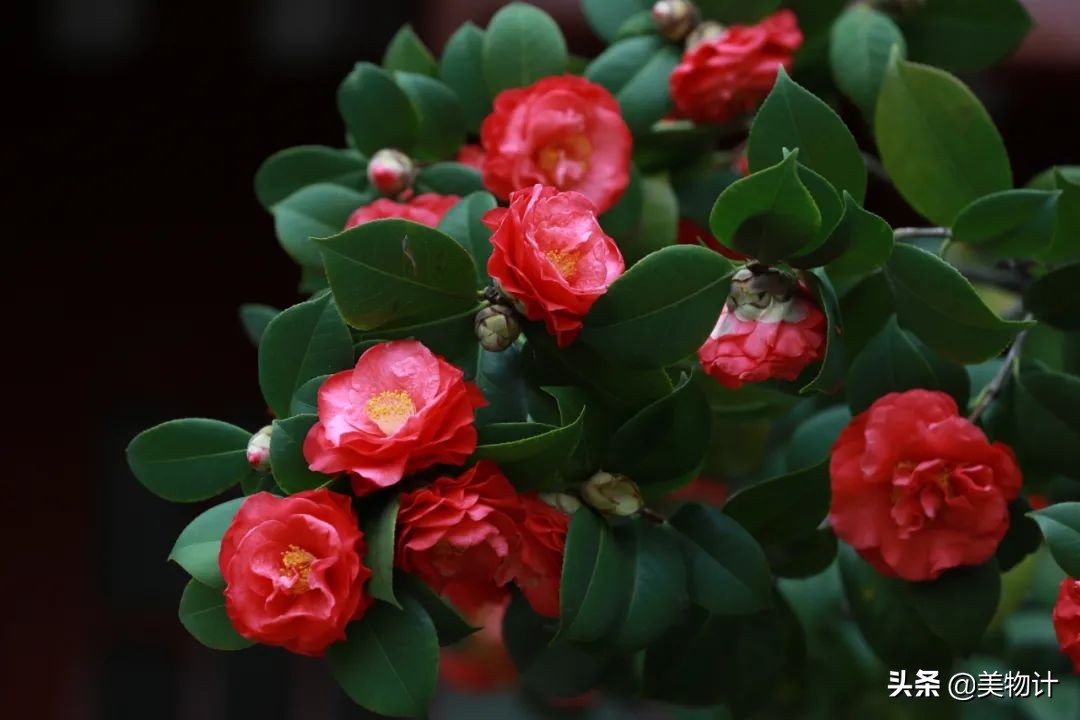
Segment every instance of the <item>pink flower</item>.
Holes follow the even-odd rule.
[[[415,196],[404,203],[384,198],[377,199],[369,205],[356,209],[349,218],[344,229],[350,229],[372,220],[394,218],[400,218],[432,227],[436,227],[448,210],[460,200],[458,196],[428,193]]]
[[[482,147],[476,144],[466,144],[461,147],[456,158],[458,163],[471,167],[482,172],[485,158],[485,153]]]

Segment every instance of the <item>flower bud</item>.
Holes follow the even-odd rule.
[[[256,472],[267,472],[270,468],[270,449],[272,430],[272,426],[267,425],[251,436],[247,446],[246,457],[249,464]]]
[[[718,39],[726,32],[727,28],[719,23],[712,21],[706,21],[697,25],[690,34],[686,37],[685,46],[685,50],[690,50],[703,43],[712,41]]]
[[[660,0],[653,5],[651,12],[654,22],[661,35],[670,40],[679,41],[686,37],[699,22],[699,15],[696,7],[688,0]]]
[[[475,319],[475,329],[476,335],[482,347],[491,352],[500,352],[508,348],[520,335],[522,328],[514,310],[504,305],[494,304],[480,310]]]
[[[592,507],[603,513],[623,517],[628,517],[640,511],[643,505],[639,487],[628,476],[600,471],[593,475],[582,488],[582,499]]]
[[[793,276],[779,270],[758,265],[750,265],[737,271],[732,277],[730,294],[727,304],[732,311],[753,314],[774,306],[778,302],[784,302],[791,299],[798,284]]]
[[[371,158],[367,168],[367,174],[369,181],[382,195],[391,196],[396,196],[411,187],[416,171],[412,162],[408,156],[398,150],[390,149],[378,150]]]
[[[579,499],[572,495],[564,493],[542,493],[538,496],[544,503],[569,515],[574,513],[581,507],[581,503]]]

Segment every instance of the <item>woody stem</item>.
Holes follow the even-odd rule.
[[[909,242],[916,239],[925,238],[951,239],[951,229],[942,227],[916,228],[918,227],[905,227],[894,229],[894,240],[897,242]]]
[[[1018,361],[1028,333],[1025,329],[1018,334],[1003,361],[1001,366],[990,382],[983,390],[977,399],[975,406],[968,416],[968,420],[973,423],[977,422],[985,411],[999,395],[1005,383]],[[1033,316],[1028,312],[1022,320],[1026,321],[1031,320]]]

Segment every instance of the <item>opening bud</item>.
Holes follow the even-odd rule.
[[[270,468],[270,449],[272,430],[272,426],[267,425],[254,434],[249,440],[246,452],[246,457],[249,464],[256,472],[267,472]]]
[[[410,158],[402,152],[392,149],[378,150],[371,158],[367,168],[367,174],[369,181],[382,195],[395,196],[410,188],[415,177],[416,169]]]
[[[772,322],[783,320],[794,321],[800,318],[789,317],[793,311],[797,315],[797,307],[792,301],[796,296],[799,285],[797,278],[789,273],[778,269],[752,263],[737,271],[732,277],[730,294],[727,303],[727,308],[741,320]]]
[[[538,496],[544,503],[569,515],[577,511],[581,506],[581,501],[576,497],[572,495],[564,493],[542,493]]]
[[[643,503],[638,486],[628,476],[600,471],[593,475],[582,487],[582,499],[590,506],[603,513],[620,517],[630,517],[641,510]]]
[[[506,349],[515,341],[522,331],[520,322],[514,309],[502,304],[494,304],[480,310],[476,316],[474,325],[477,338],[484,349],[493,352],[500,352]]]
[[[671,40],[679,41],[687,37],[698,23],[700,19],[696,6],[688,0],[660,0],[653,5],[651,12],[653,20],[661,35]]]
[[[685,45],[686,50],[690,50],[703,43],[712,41],[717,39],[725,33],[727,29],[724,25],[714,21],[706,21],[697,25],[693,30],[686,38]]]

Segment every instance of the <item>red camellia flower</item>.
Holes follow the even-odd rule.
[[[553,618],[559,615],[560,583],[569,518],[565,513],[549,505],[533,494],[527,494],[520,497],[525,514],[522,530],[523,543],[521,557],[521,567],[516,582],[531,606],[538,614]]]
[[[219,558],[220,569],[225,582],[226,611],[236,630],[246,639],[265,644],[282,646],[297,654],[320,656],[329,644],[345,638],[346,623],[362,615],[372,601],[362,588],[372,572],[361,563],[366,547],[348,497],[322,489],[281,498],[264,491],[248,497],[243,503],[223,536]]]
[[[1056,635],[1062,652],[1068,656],[1072,662],[1076,673],[1080,674],[1080,580],[1066,577],[1061,584],[1058,598],[1053,611],[1053,623]]]
[[[415,340],[400,340],[376,345],[362,354],[354,369],[337,373],[328,378],[318,392],[318,421],[310,430],[302,448],[311,470],[331,474],[346,472],[351,476],[354,491],[359,497],[398,482],[404,475],[439,463],[460,464],[473,452],[477,439],[472,411],[486,403],[477,387],[463,380],[463,373]]]
[[[436,227],[448,210],[460,200],[459,196],[428,193],[417,195],[404,202],[399,202],[386,198],[381,198],[364,207],[358,209],[352,213],[345,226],[346,230],[373,220],[395,218],[401,218],[431,227]]]
[[[484,150],[480,145],[472,144],[466,144],[460,148],[456,158],[458,163],[471,167],[482,172],[483,170],[485,154]]]
[[[528,87],[503,91],[494,99],[494,110],[481,125],[481,138],[486,154],[483,167],[484,183],[499,199],[507,200],[514,191],[530,188],[535,184],[550,185],[562,190],[574,190],[588,197],[602,214],[616,203],[628,186],[632,144],[631,134],[621,115],[617,101],[606,89],[581,77],[567,76],[544,78]]]
[[[951,567],[982,564],[994,554],[1009,525],[1008,503],[1018,495],[1022,476],[1010,448],[1000,443],[990,443],[980,429],[958,414],[957,404],[949,395],[922,389],[885,395],[850,422],[833,445],[830,464],[832,495],[830,522],[835,533],[882,573],[912,581],[932,580]]]
[[[509,209],[496,207],[485,214],[482,221],[494,232],[491,238],[493,249],[487,265],[488,273],[506,293],[519,303],[521,311],[531,320],[543,320],[548,331],[555,336],[559,346],[569,345],[581,330],[582,319],[594,302],[623,271],[624,263],[616,243],[603,232],[598,222],[595,208],[588,198],[576,192],[559,192],[554,187],[537,186],[512,193]]]
[[[526,514],[513,487],[492,462],[482,461],[457,477],[442,476],[430,485],[400,496],[396,545],[396,564],[406,572],[418,576],[437,592],[446,596],[467,614],[477,612],[486,605],[506,601],[509,584],[519,571],[522,550],[521,527]]]
[[[776,379],[789,381],[796,379],[805,367],[821,358],[825,347],[827,321],[822,311],[814,304],[801,286],[778,295],[750,290],[748,285],[753,282],[753,272],[744,268],[733,276],[732,293],[709,337],[697,353],[704,370],[726,388],[737,389],[745,383]]]
[[[488,693],[513,685],[517,678],[517,671],[503,639],[502,626],[509,598],[501,603],[485,606],[468,618],[470,623],[480,629],[451,647],[444,648],[440,651],[439,678],[459,690],[474,693]]]
[[[803,39],[794,14],[789,10],[781,10],[753,26],[732,25],[715,38],[706,40],[688,49],[670,77],[670,90],[678,113],[697,122],[720,123],[753,111],[771,90],[780,67],[790,68],[794,52],[802,45]]]

